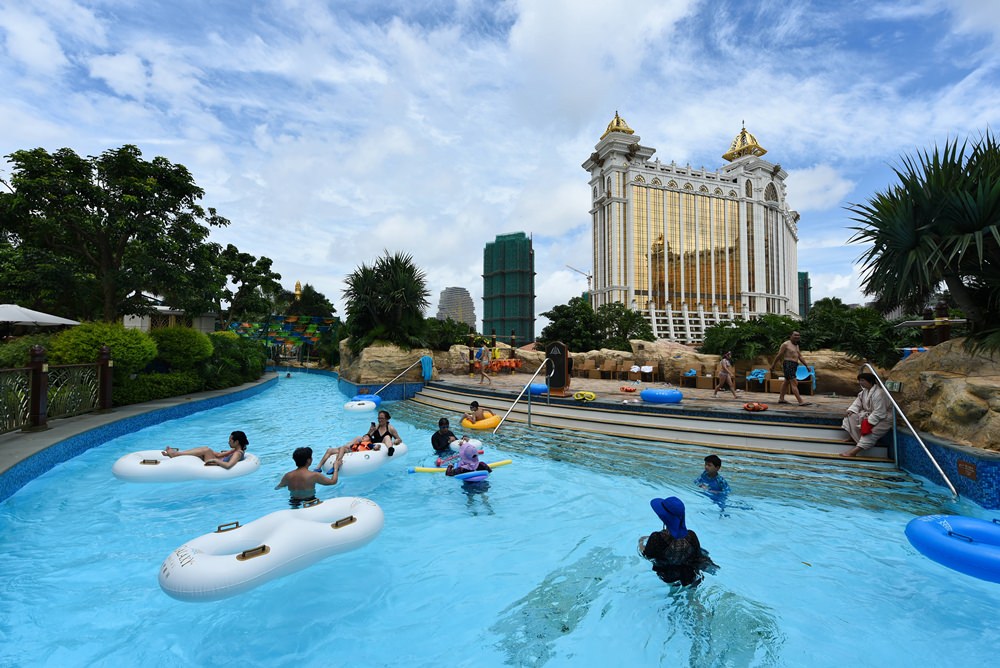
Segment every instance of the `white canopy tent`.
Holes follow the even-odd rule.
[[[0,323],[8,323],[14,325],[37,326],[41,327],[67,325],[79,325],[78,321],[68,319],[25,308],[14,304],[1,304],[0,309]]]

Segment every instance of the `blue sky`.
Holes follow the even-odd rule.
[[[0,154],[38,146],[90,155],[128,143],[187,166],[230,227],[213,231],[213,240],[272,258],[286,286],[309,282],[336,302],[342,314],[343,278],[362,262],[372,262],[384,249],[408,251],[427,274],[434,315],[440,290],[457,284],[469,288],[481,319],[482,247],[498,234],[522,231],[534,236],[538,314],[584,291],[587,280],[565,266],[591,267],[588,174],[580,167],[617,110],[660,160],[716,169],[742,123],[789,173],[787,202],[800,213],[799,269],[811,273],[814,299],[835,295],[849,303],[862,301],[855,262],[863,248],[847,244],[852,223],[844,205],[860,202],[891,183],[899,156],[999,127],[1000,2],[977,0],[778,2],[682,1],[616,4],[586,0],[441,1],[154,0],[0,0]],[[9,164],[0,163],[0,179],[9,175]]]

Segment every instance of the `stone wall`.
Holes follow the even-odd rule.
[[[926,352],[911,355],[897,364],[889,375],[889,380],[901,382],[901,390],[893,395],[914,427],[955,442],[995,451],[1000,450],[1000,356],[969,355],[963,348],[964,339],[956,339],[932,347]]]
[[[386,383],[410,365],[415,363],[424,355],[435,355],[432,350],[420,348],[403,350],[393,345],[377,343],[363,350],[360,354],[356,355],[351,351],[344,340],[340,342],[340,350],[341,358],[339,372],[344,379],[356,384],[363,385]],[[419,382],[423,380],[421,371],[421,367],[418,363],[399,380]],[[438,367],[436,357],[434,367]]]

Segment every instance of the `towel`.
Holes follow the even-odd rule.
[[[422,376],[425,381],[431,381],[433,374],[433,358],[429,356],[425,355],[420,358]]]

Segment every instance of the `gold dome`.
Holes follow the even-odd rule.
[[[601,135],[600,139],[604,139],[608,135],[613,132],[619,132],[631,135],[635,133],[619,115],[616,110],[614,117],[607,127],[606,131]]]
[[[740,132],[733,141],[728,152],[723,155],[722,158],[731,162],[742,156],[749,155],[760,157],[767,153],[765,149],[759,145],[754,135],[747,131],[744,125]]]

